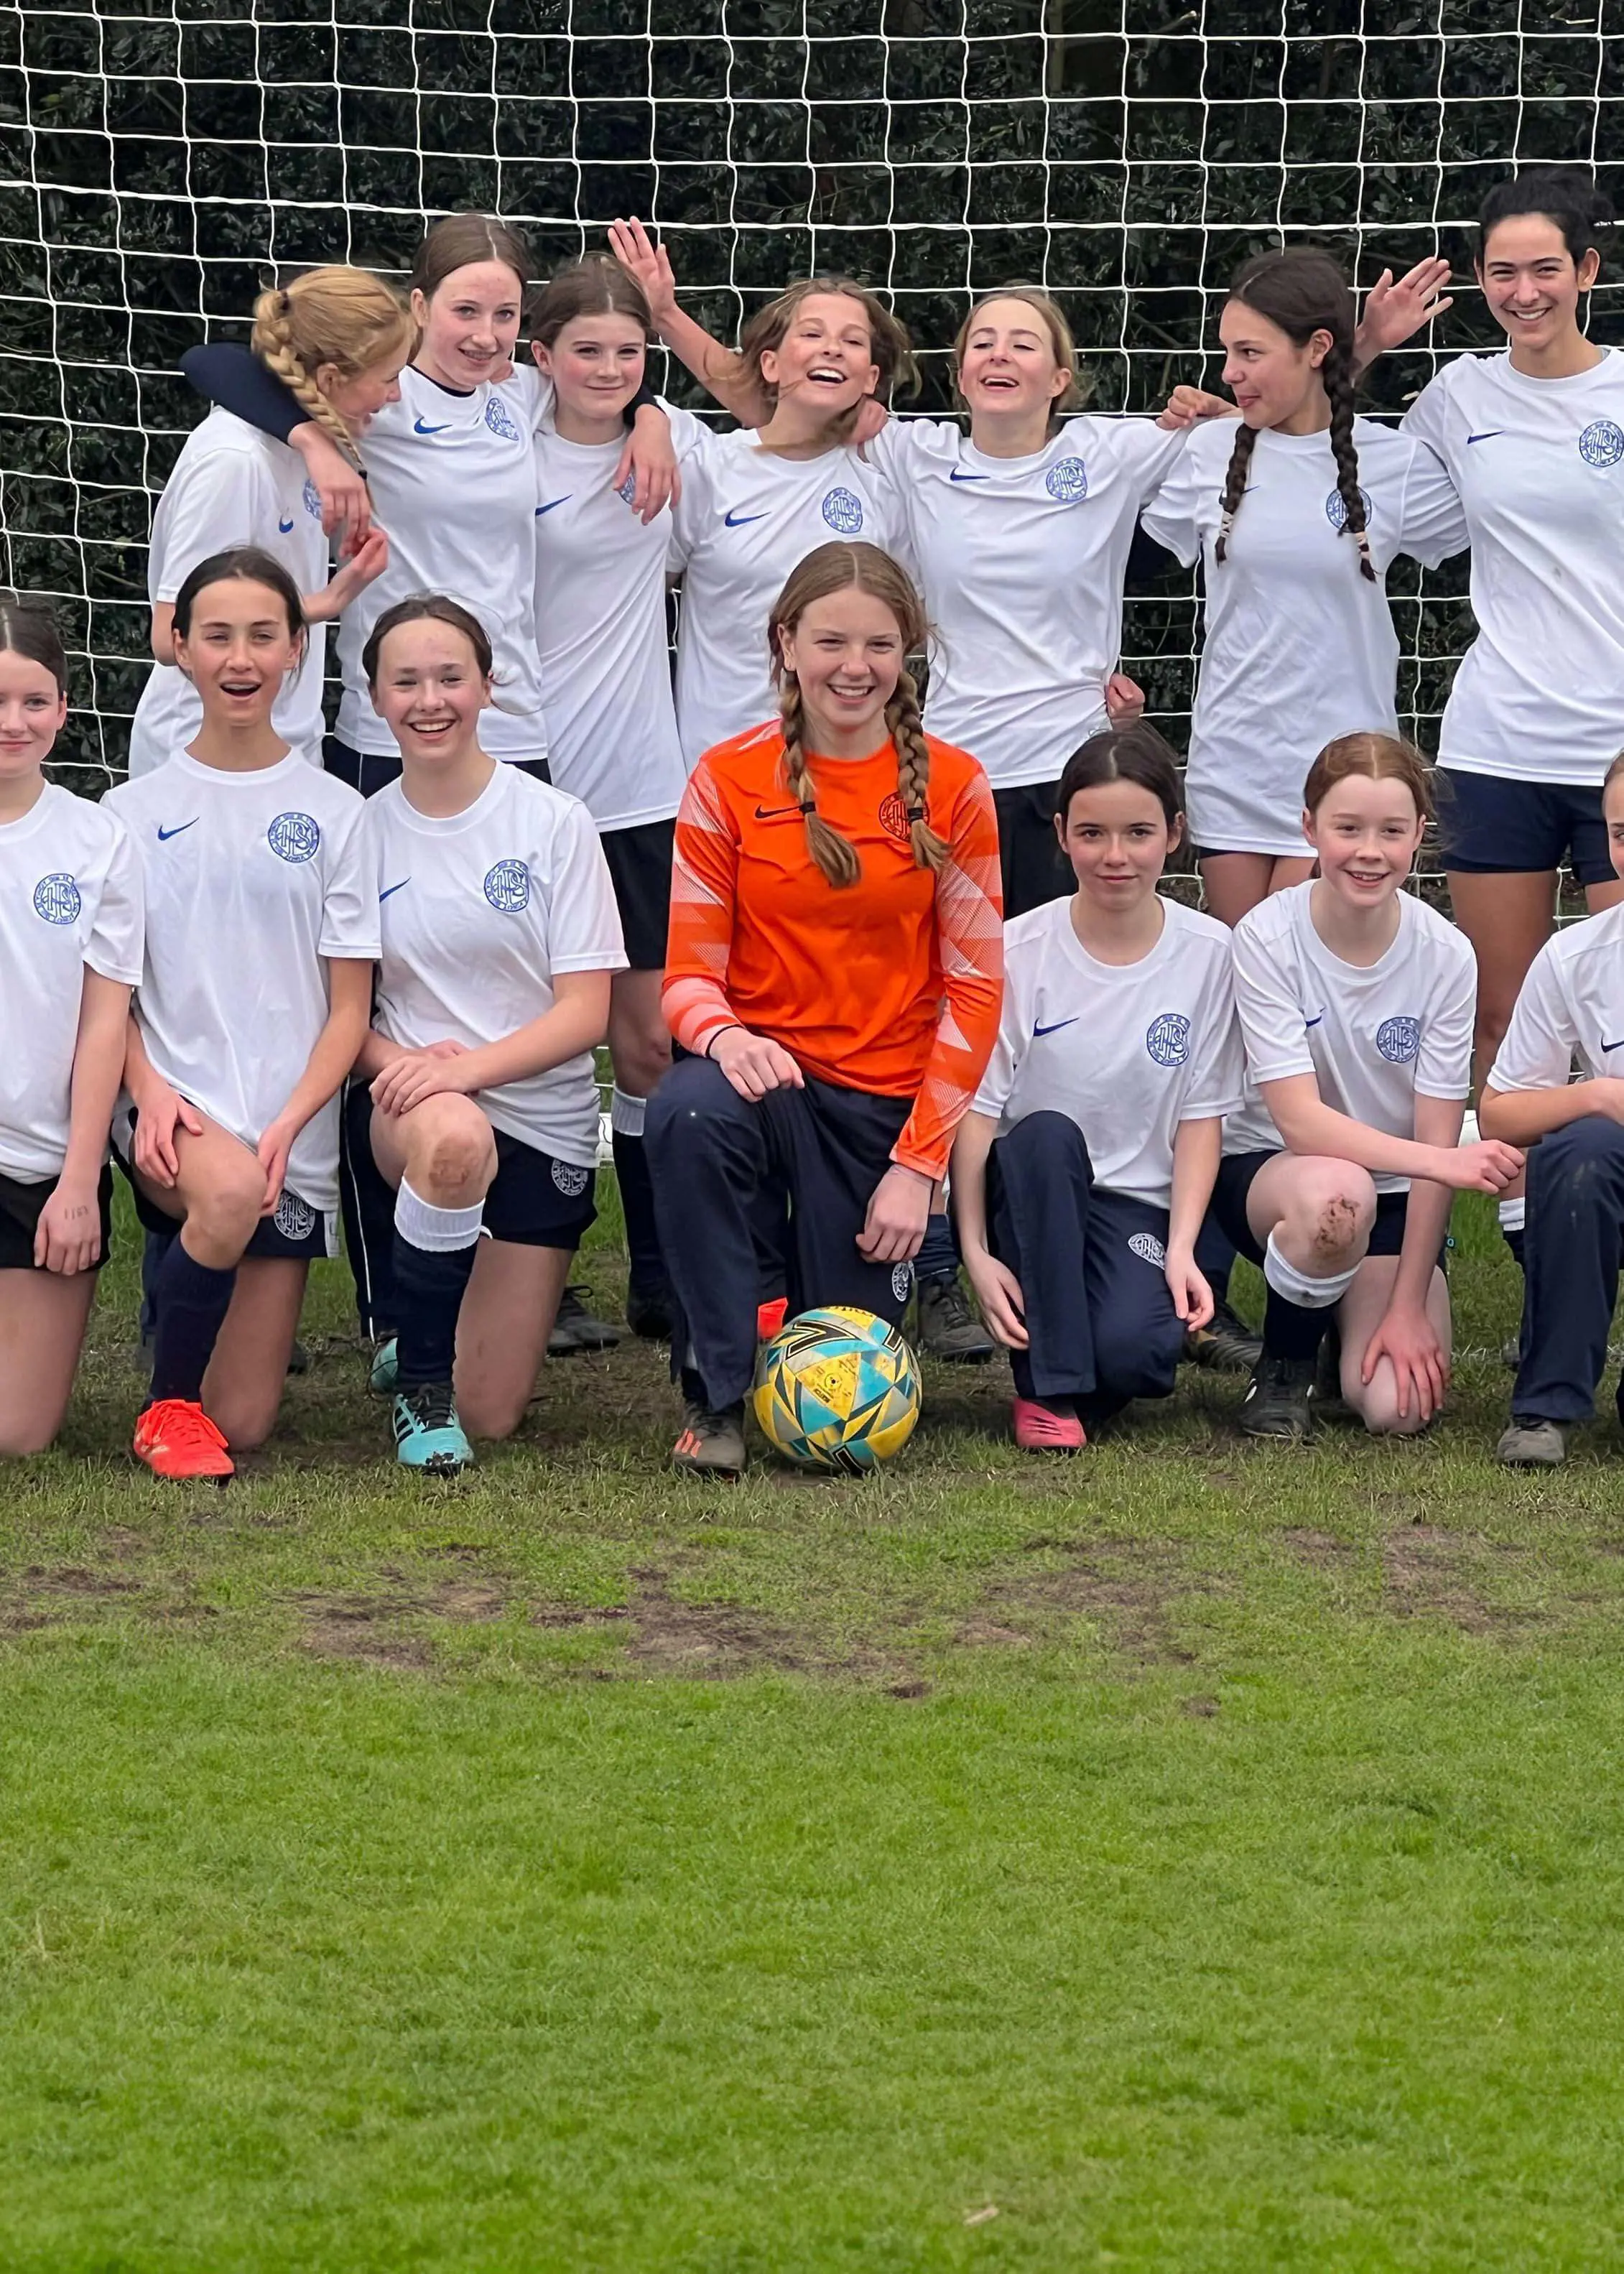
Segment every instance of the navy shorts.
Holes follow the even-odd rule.
[[[1275,1151],[1265,1150],[1226,1156],[1222,1159],[1210,1206],[1223,1231],[1238,1252],[1260,1269],[1264,1261],[1264,1248],[1253,1234],[1247,1216],[1247,1201],[1252,1184],[1263,1167],[1279,1156]],[[1366,1251],[1366,1257],[1396,1256],[1402,1251],[1409,1193],[1378,1193],[1376,1215]],[[1447,1238],[1439,1255],[1439,1268],[1444,1268]]]
[[[596,1218],[594,1170],[565,1162],[493,1127],[498,1169],[484,1202],[483,1228],[494,1239],[517,1245],[544,1246],[575,1252]],[[365,1083],[351,1083],[345,1102],[350,1163],[354,1171],[364,1150],[369,1183],[375,1179],[378,1195],[377,1208],[366,1209],[359,1227],[361,1239],[393,1239],[393,1191],[372,1159],[370,1145],[372,1105]]]
[[[630,968],[635,971],[663,970],[666,957],[674,841],[674,818],[605,832],[601,841],[613,886]]]
[[[308,1263],[337,1254],[336,1215],[319,1210],[289,1189],[284,1188],[273,1214],[259,1220],[244,1250],[244,1260],[289,1261]],[[116,1156],[131,1186],[137,1217],[144,1231],[166,1240],[180,1231],[182,1220],[167,1213],[147,1194],[123,1154]]]
[[[0,1270],[43,1269],[35,1263],[34,1247],[38,1220],[60,1179],[52,1177],[38,1181],[23,1181],[0,1171]],[[110,1245],[112,1181],[110,1167],[102,1168],[97,1192],[102,1249],[94,1270],[108,1260]]]
[[[1614,881],[1599,787],[1528,782],[1441,768],[1433,776],[1445,870],[1469,874],[1545,873],[1567,865],[1581,885],[1594,885]]]
[[[1076,890],[1076,877],[1059,844],[1054,825],[1058,781],[994,789],[994,800],[999,839],[1004,915],[1006,921],[1060,898],[1069,896]]]

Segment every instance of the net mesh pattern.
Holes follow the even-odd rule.
[[[1516,161],[1584,159],[1618,199],[1624,0],[175,0],[78,7],[0,7],[0,574],[56,599],[76,664],[64,777],[89,789],[118,775],[147,659],[146,552],[156,494],[200,408],[175,371],[183,350],[207,338],[243,338],[254,292],[286,268],[337,258],[402,275],[428,219],[462,207],[495,210],[525,228],[545,267],[601,245],[611,217],[637,212],[664,234],[693,312],[726,335],[792,276],[825,267],[864,275],[890,296],[924,352],[923,411],[951,408],[944,350],[974,292],[1019,277],[1059,296],[1087,361],[1094,408],[1152,410],[1178,380],[1215,377],[1210,350],[1222,290],[1240,260],[1270,242],[1312,237],[1338,252],[1360,285],[1440,249],[1467,275],[1470,219],[1485,188]],[[1425,575],[1401,562],[1389,581],[1404,654],[1400,706],[1425,745],[1470,627],[1461,564]],[[1183,742],[1200,629],[1198,587],[1182,578],[1132,599],[1123,657],[1174,741]],[[1378,367],[1366,407],[1395,415],[1446,354],[1500,343],[1469,283],[1436,336]],[[1624,290],[1605,282],[1592,297],[1592,335],[1624,339]]]

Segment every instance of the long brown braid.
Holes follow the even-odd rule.
[[[845,889],[859,882],[862,867],[855,847],[820,815],[804,743],[804,704],[799,680],[785,666],[781,632],[793,633],[806,609],[816,600],[853,588],[880,600],[896,618],[905,655],[922,650],[929,629],[923,606],[908,575],[891,555],[872,544],[832,542],[816,548],[794,569],[770,614],[768,634],[773,676],[779,690],[784,772],[787,788],[802,813],[811,857],[833,887]],[[898,785],[916,866],[939,873],[949,857],[949,846],[930,826],[929,817],[929,754],[921,719],[916,682],[905,667],[885,709],[884,719],[898,755]]]
[[[1359,552],[1361,574],[1372,583],[1378,579],[1368,538],[1365,501],[1359,486],[1357,452],[1353,440],[1355,308],[1351,290],[1337,263],[1320,248],[1299,245],[1261,254],[1246,264],[1237,276],[1229,296],[1282,330],[1297,347],[1306,347],[1317,331],[1329,333],[1332,342],[1319,368],[1330,410],[1329,436],[1336,469],[1336,488],[1343,508],[1340,533],[1352,533]],[[1256,438],[1255,430],[1244,424],[1235,443],[1225,482],[1214,562],[1224,561]]]
[[[334,365],[346,380],[398,358],[402,362],[416,348],[417,327],[408,310],[381,280],[364,270],[331,265],[307,272],[283,289],[267,289],[255,299],[250,346],[257,358],[287,387],[307,412],[355,463],[357,447],[349,425],[317,384],[316,373],[325,363]]]

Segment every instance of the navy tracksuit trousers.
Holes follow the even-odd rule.
[[[1609,1335],[1624,1252],[1624,1127],[1605,1116],[1590,1115],[1570,1123],[1530,1147],[1528,1156],[1524,1301],[1520,1362],[1511,1404],[1515,1417],[1570,1423],[1590,1419],[1606,1361]]]
[[[1019,1280],[1030,1348],[1011,1354],[1017,1392],[1041,1401],[1058,1396],[1077,1398],[1098,1413],[1116,1410],[1134,1397],[1163,1397],[1172,1392],[1184,1332],[1163,1274],[1169,1213],[1137,1197],[1096,1187],[1085,1137],[1069,1116],[1043,1111],[1026,1117],[994,1142],[989,1161],[989,1246]]]
[[[899,1326],[912,1291],[912,1266],[866,1261],[854,1243],[913,1102],[840,1088],[808,1077],[804,1089],[777,1088],[755,1103],[742,1098],[712,1060],[685,1057],[665,1076],[647,1105],[644,1136],[660,1239],[674,1296],[673,1362],[690,1394],[717,1411],[747,1397],[756,1371],[757,1305],[781,1275],[791,1314],[831,1303],[859,1306]]]

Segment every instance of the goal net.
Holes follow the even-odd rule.
[[[119,773],[147,652],[144,560],[155,496],[199,407],[176,373],[182,350],[206,337],[244,337],[252,296],[281,267],[343,259],[402,275],[427,219],[475,205],[521,223],[545,266],[601,245],[611,217],[636,212],[663,232],[695,312],[725,334],[788,279],[816,266],[851,270],[890,294],[925,353],[924,410],[949,408],[944,351],[974,290],[1022,277],[1059,295],[1086,358],[1094,408],[1151,410],[1178,379],[1212,378],[1216,305],[1238,261],[1267,242],[1312,237],[1338,251],[1360,285],[1441,248],[1467,276],[1467,223],[1485,187],[1515,160],[1606,161],[1620,149],[1624,6],[1597,0],[85,0],[0,7],[0,574],[57,599],[76,663],[67,776],[88,788]],[[1426,743],[1470,627],[1458,569],[1423,576],[1402,563],[1390,582],[1405,657],[1400,704]],[[1173,740],[1182,742],[1199,635],[1199,595],[1189,580],[1133,599],[1124,657]],[[1396,414],[1443,354],[1497,341],[1469,283],[1436,336],[1379,367],[1369,407]],[[1593,295],[1592,331],[1618,339],[1624,302],[1615,283]]]

